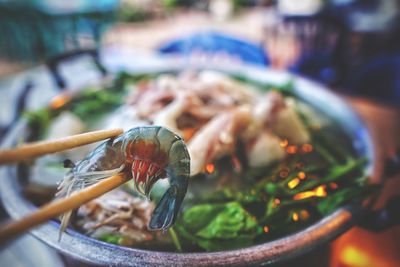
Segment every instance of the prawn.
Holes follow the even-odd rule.
[[[65,164],[72,168],[60,183],[57,197],[66,197],[75,192],[118,173],[123,172],[132,177],[136,191],[148,197],[153,186],[159,179],[168,178],[169,187],[157,204],[153,212],[148,226],[149,230],[165,230],[172,226],[175,221],[188,187],[190,172],[190,156],[182,138],[165,128],[158,126],[144,126],[134,128],[115,138],[102,143],[82,160],[75,165],[70,161]],[[67,227],[72,211],[62,214],[60,232],[60,237]]]

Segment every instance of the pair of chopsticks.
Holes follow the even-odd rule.
[[[2,245],[18,236],[24,232],[49,220],[70,210],[76,209],[85,203],[100,196],[109,191],[127,182],[130,178],[122,174],[117,174],[101,181],[96,184],[77,192],[66,198],[53,201],[41,207],[32,213],[21,219],[0,225],[0,245]],[[0,164],[5,164],[28,160],[47,154],[53,153],[92,143],[117,136],[123,133],[123,129],[115,129],[113,130],[107,130],[91,132],[72,136],[56,140],[45,141],[27,144],[17,148],[8,150],[0,151]]]

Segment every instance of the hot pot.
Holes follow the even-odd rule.
[[[51,221],[30,231],[34,236],[66,255],[87,263],[114,266],[223,266],[266,265],[284,261],[308,252],[332,240],[359,222],[367,212],[368,206],[374,201],[374,196],[370,196],[364,203],[354,203],[343,207],[310,226],[298,232],[273,241],[236,250],[207,253],[183,253],[157,252],[118,246],[93,239],[72,230],[63,236],[62,242],[58,242],[58,236],[59,226],[57,222]],[[360,157],[365,157],[369,160],[365,170],[370,174],[371,182],[380,182],[380,176],[374,172],[376,161],[373,142],[367,129],[361,120],[355,113],[341,98],[319,84],[298,76],[287,73],[249,67],[222,67],[214,66],[213,69],[244,75],[250,79],[275,84],[279,84],[291,81],[294,85],[296,95],[305,100],[319,110],[326,113],[335,119],[349,137],[355,150]],[[37,208],[22,195],[22,181],[26,178],[23,171],[14,165],[1,168],[1,178],[0,193],[4,206],[12,218],[17,220]],[[3,147],[10,147],[26,136],[28,131],[26,122],[22,118],[9,133],[3,143]],[[178,71],[186,67],[181,64],[172,64],[168,63],[145,72]]]

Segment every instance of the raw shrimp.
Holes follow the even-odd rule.
[[[167,230],[175,221],[182,202],[186,193],[190,174],[190,156],[182,139],[177,135],[165,128],[158,126],[145,126],[134,128],[115,138],[102,143],[95,149],[84,159],[75,165],[70,162],[72,169],[64,178],[59,187],[58,197],[64,197],[68,196],[73,192],[84,188],[110,176],[121,172],[125,172],[132,176],[136,190],[143,195],[149,196],[151,188],[157,180],[168,177],[169,187],[156,206],[148,226],[150,230]],[[67,226],[71,213],[70,211],[62,216],[62,220],[60,232],[60,236]]]

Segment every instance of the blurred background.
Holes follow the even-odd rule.
[[[400,67],[400,26],[399,0],[376,0],[306,0],[302,1],[286,0],[212,0],[202,1],[180,0],[104,0],[94,1],[74,0],[70,1],[52,0],[0,0],[0,7],[0,57],[0,77],[40,62],[50,64],[54,58],[86,49],[100,50],[112,46],[137,52],[154,52],[184,57],[188,60],[222,60],[287,70],[310,77],[350,94],[368,97],[394,105],[400,105],[399,79]]]
[[[0,0],[0,140],[23,111],[42,105],[57,92],[79,86],[82,75],[90,76],[94,79],[107,75],[107,70],[102,63],[108,59],[129,58],[130,63],[137,68],[156,65],[158,61],[166,57],[191,64],[208,62],[225,65],[252,65],[262,68],[271,68],[288,71],[320,82],[347,98],[364,119],[380,148],[379,156],[384,157],[394,153],[399,146],[400,129],[400,0],[394,0],[178,0],[12,0]],[[356,227],[322,250],[302,258],[304,264],[310,266],[400,266],[400,230],[398,226],[382,232],[372,233]],[[26,237],[11,247],[0,251],[0,266],[58,266],[71,264],[50,249],[30,237]],[[398,193],[400,186],[400,179],[392,179],[383,191],[387,198]],[[38,87],[38,83],[49,97],[37,96],[35,101],[29,98]],[[34,247],[40,257],[32,257],[32,253],[22,253],[27,246]]]

